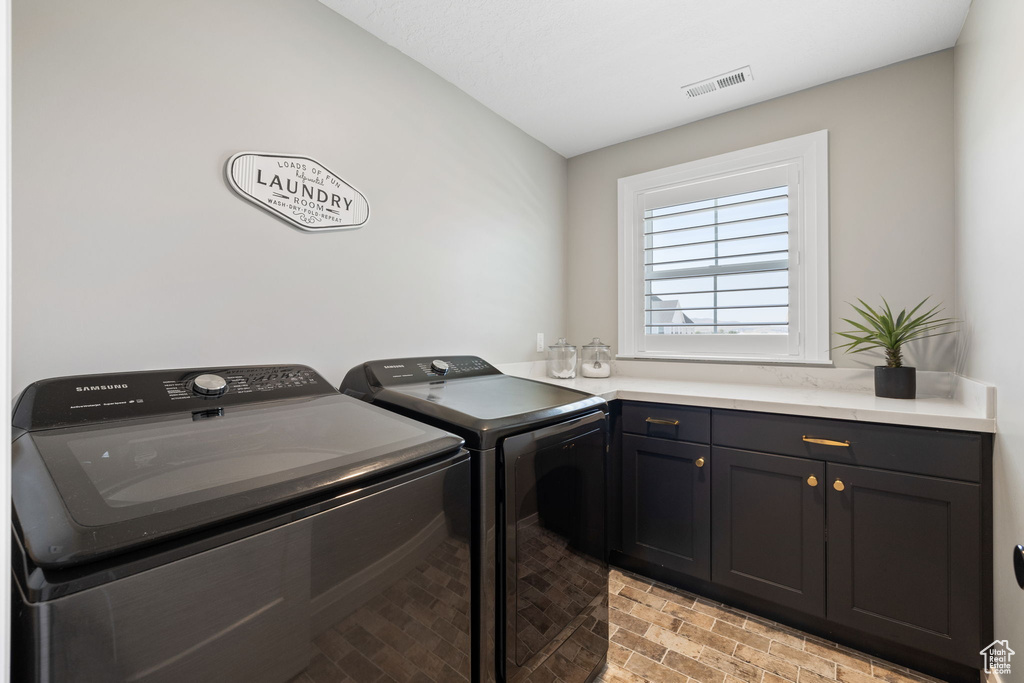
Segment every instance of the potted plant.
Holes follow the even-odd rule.
[[[937,305],[923,313],[918,313],[927,302],[928,297],[909,311],[905,309],[895,316],[887,302],[883,297],[883,305],[876,310],[859,298],[860,307],[850,304],[863,320],[859,322],[849,319],[842,319],[854,327],[853,331],[836,333],[850,341],[834,348],[843,348],[848,353],[856,353],[878,348],[885,349],[886,366],[875,366],[875,396],[889,398],[916,398],[916,368],[903,366],[902,346],[911,341],[946,334],[954,331],[948,327],[955,323],[956,319],[939,317],[942,311]]]

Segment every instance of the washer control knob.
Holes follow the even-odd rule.
[[[204,374],[197,377],[193,380],[193,391],[197,394],[203,396],[219,396],[225,393],[227,389],[227,382],[222,376],[211,374]]]
[[[443,376],[448,373],[450,368],[448,363],[442,360],[433,360],[430,365],[430,369],[434,372],[438,374]]]

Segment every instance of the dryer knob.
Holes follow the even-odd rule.
[[[197,377],[193,380],[193,391],[197,394],[203,396],[218,396],[224,394],[227,389],[227,383],[225,379],[219,375],[209,374],[204,374]]]
[[[433,360],[430,365],[430,369],[436,373],[440,375],[446,375],[449,371],[450,367],[445,361],[441,360]]]

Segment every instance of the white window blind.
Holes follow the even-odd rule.
[[[664,334],[789,334],[789,186],[783,186],[646,210],[644,217],[644,265],[645,333],[651,335]]]
[[[827,133],[823,131],[619,180],[620,229],[619,234],[619,356],[654,357],[795,362],[828,362],[828,268]]]

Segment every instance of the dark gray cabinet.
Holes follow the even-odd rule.
[[[624,552],[639,559],[666,567],[684,574],[705,579],[710,577],[711,472],[712,464],[708,446],[626,434],[622,437],[622,544]]]
[[[711,421],[711,409],[703,408],[636,402],[625,402],[621,408],[622,432],[643,436],[702,444],[710,443]]]
[[[712,578],[715,583],[733,588],[812,615],[825,616],[825,498],[824,494],[825,464],[813,460],[715,447],[711,452],[715,467],[712,488]]]
[[[982,592],[981,541],[977,532],[981,508],[981,492],[978,484],[830,463],[827,468],[828,486],[828,619],[929,652],[968,662],[977,661],[980,645]]]
[[[979,650],[992,640],[991,435],[967,432],[627,401],[621,404],[620,479],[611,528],[622,531],[612,544],[626,567],[770,616],[935,673],[946,679],[968,680],[981,664]]]

